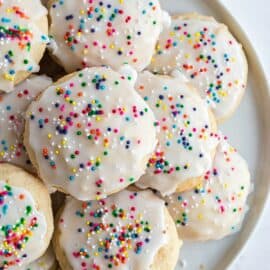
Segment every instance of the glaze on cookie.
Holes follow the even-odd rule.
[[[135,0],[131,1],[123,0],[109,0],[97,1],[93,0],[87,1],[79,0],[75,1],[61,0],[51,1],[50,8],[51,23],[50,28],[50,34],[52,37],[52,53],[59,63],[69,72],[91,66],[109,65],[113,68],[117,69],[122,65],[127,63],[139,71],[143,70],[150,62],[154,51],[156,42],[164,24],[170,24],[170,17],[162,11],[158,0]]]
[[[220,122],[229,117],[235,110],[238,106],[245,90],[247,81],[247,61],[243,51],[242,47],[231,34],[225,25],[219,23],[212,18],[194,14],[175,17],[173,18],[171,26],[163,31],[156,47],[156,52],[152,59],[152,63],[149,68],[151,71],[163,74],[170,74],[174,69],[178,69],[200,92],[201,95],[211,107],[218,121]]]
[[[52,235],[53,227],[52,212],[50,208],[50,197],[45,187],[35,178],[21,169],[7,164],[0,164],[0,270],[16,270],[27,265],[41,256],[46,250]]]
[[[36,72],[40,69],[38,64],[45,50],[46,43],[48,42],[48,24],[46,15],[47,11],[41,4],[40,0],[0,0],[0,37],[1,43],[0,66],[0,91],[8,92],[13,91],[15,85],[24,80],[30,73]]]
[[[223,140],[218,147],[212,169],[208,171],[205,175],[203,184],[197,187],[192,191],[176,194],[166,198],[168,205],[168,209],[172,216],[178,229],[179,235],[185,239],[190,240],[209,240],[220,239],[239,230],[245,214],[248,208],[247,203],[247,198],[251,190],[250,174],[248,168],[247,163],[227,141]]]
[[[40,176],[48,186],[52,186],[81,200],[97,199],[118,191],[136,182],[145,171],[148,158],[156,146],[156,137],[155,130],[152,124],[154,120],[154,115],[148,106],[134,89],[134,80],[137,74],[129,71],[125,68],[121,71],[124,75],[104,67],[99,68],[88,68],[64,78],[43,92],[38,101],[32,103],[28,110],[25,136],[25,144],[30,155],[31,160],[38,170]]]
[[[159,191],[164,195],[168,195],[178,191],[188,190],[202,182],[202,178],[206,171],[210,169],[213,157],[218,140],[215,121],[207,107],[193,88],[179,78],[152,75],[149,71],[140,74],[135,88],[148,104],[155,114],[156,119],[153,123],[157,131],[158,144],[154,152],[149,160],[146,174],[141,177],[140,181],[136,183],[138,187],[145,188],[150,187]]]
[[[79,270],[90,269],[100,270],[103,269],[127,269],[146,270],[164,269],[173,270],[177,260],[180,245],[175,228],[170,222],[170,218],[167,213],[163,201],[154,195],[151,191],[133,192],[124,190],[103,200],[97,201],[80,202],[74,199],[68,199],[59,216],[54,242],[57,257],[60,263],[61,268],[66,270],[75,269]]]
[[[27,108],[30,104],[37,96],[40,92],[46,88],[52,83],[51,79],[45,76],[33,76],[17,86],[13,92],[4,94],[0,94],[0,162],[7,162],[12,163],[21,167],[31,172],[34,172],[34,168],[32,166],[23,144],[23,137],[25,117],[25,113]]]

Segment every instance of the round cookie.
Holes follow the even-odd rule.
[[[109,65],[116,70],[122,65],[127,63],[139,71],[143,70],[150,63],[158,37],[162,30],[164,24],[170,24],[170,19],[168,14],[162,11],[158,0],[149,1],[145,0],[121,1],[117,0],[87,1],[79,0],[75,1],[61,0],[50,0],[50,15],[51,19],[50,32],[52,39],[52,54],[68,73],[76,70],[91,66]]]
[[[192,188],[202,182],[203,177],[206,171],[210,169],[215,149],[218,143],[218,136],[216,133],[216,122],[211,112],[193,88],[179,78],[152,75],[150,72],[145,72],[139,75],[136,85],[136,89],[148,104],[155,114],[156,119],[153,123],[157,130],[158,144],[148,163],[147,173],[135,184],[141,188],[146,188],[150,187],[161,192],[162,195],[169,195],[177,191],[184,191]]]
[[[46,45],[48,41],[48,30],[47,9],[41,4],[40,0],[29,0],[25,1],[19,0],[2,0],[0,3],[0,13],[1,17],[0,26],[1,51],[0,58],[0,92],[10,92],[14,90],[14,86],[22,81],[32,73],[39,70],[38,64],[44,53]]]
[[[44,255],[32,263],[25,267],[21,268],[18,269],[22,270],[54,270],[58,269],[57,267],[57,263],[53,249],[51,245],[50,245]]]
[[[174,69],[178,69],[194,86],[200,90],[201,97],[205,98],[207,102],[213,110],[213,111],[219,123],[230,117],[240,103],[246,87],[248,68],[247,61],[241,45],[236,40],[225,25],[218,23],[215,19],[195,14],[189,14],[181,16],[177,16],[173,18],[171,26],[163,31],[156,47],[156,51],[149,68],[151,71],[163,74],[170,74]]]
[[[49,245],[53,231],[53,220],[50,197],[46,188],[39,180],[21,169],[9,164],[0,164],[0,269],[16,270],[20,267],[24,267],[38,258],[45,252]]]
[[[178,238],[176,229],[167,211],[163,201],[157,197],[150,191],[146,191],[136,192],[124,190],[103,200],[97,201],[80,202],[73,199],[69,199],[59,214],[53,243],[61,268],[66,270],[101,269],[118,269],[155,270],[160,269],[173,270],[177,261],[181,242]]]
[[[105,67],[99,68],[87,68],[79,72],[65,77],[54,85],[45,90],[37,101],[32,103],[28,109],[24,141],[32,162],[38,170],[39,174],[46,184],[71,195],[80,200],[87,200],[98,199],[116,192],[137,181],[145,171],[147,162],[156,145],[156,134],[155,129],[152,125],[154,118],[153,112],[134,89],[136,74],[126,67],[121,70],[122,74]]]
[[[27,79],[23,82],[15,87],[15,89],[12,93],[0,94],[0,162],[8,162],[21,167],[31,172],[34,172],[34,168],[32,166],[23,144],[23,137],[25,117],[25,113],[27,108],[30,104],[37,96],[40,92],[46,88],[52,83],[51,79],[45,76],[32,76],[31,78]]]
[[[200,186],[196,187],[193,191],[183,193],[175,194],[166,198],[168,205],[168,209],[172,216],[177,226],[178,232],[181,237],[187,240],[193,240],[200,241],[220,239],[237,231],[240,227],[246,212],[248,208],[247,203],[247,198],[251,190],[250,174],[246,162],[228,142],[224,140],[219,143],[212,169],[207,172],[204,178],[204,183]]]

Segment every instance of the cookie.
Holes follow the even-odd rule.
[[[69,194],[80,200],[91,200],[100,198],[116,192],[136,182],[145,171],[147,162],[156,145],[156,134],[155,129],[152,125],[154,118],[153,112],[137,93],[134,88],[136,76],[132,69],[126,68],[121,69],[121,74],[105,67],[98,68],[87,68],[77,73],[69,75],[44,91],[39,99],[31,104],[27,113],[26,129],[24,137],[24,141],[32,162],[37,169],[41,178],[49,186]]]
[[[222,140],[219,145],[217,150],[212,169],[206,173],[203,184],[197,187],[192,191],[177,194],[167,197],[168,209],[172,216],[177,226],[178,232],[181,237],[186,240],[204,241],[207,240],[217,240],[238,231],[248,208],[247,203],[247,198],[251,190],[250,174],[246,162],[226,140]]]
[[[177,191],[184,191],[192,188],[202,182],[203,177],[206,171],[210,169],[217,144],[218,144],[218,135],[216,132],[216,122],[211,112],[193,88],[180,78],[153,75],[149,72],[144,72],[138,76],[136,87],[138,92],[148,104],[155,114],[156,119],[152,125],[156,127],[158,140],[158,144],[147,165],[147,171],[136,184],[141,188],[146,188],[150,187],[161,192],[162,195],[169,195]]]
[[[38,258],[45,252],[49,245],[53,231],[53,220],[50,197],[46,188],[38,179],[19,168],[8,164],[0,164],[0,269],[16,270],[20,267],[24,267]]]
[[[43,55],[46,45],[48,42],[48,30],[47,9],[41,4],[40,0],[30,0],[26,1],[18,0],[2,0],[0,3],[0,13],[1,17],[0,26],[1,51],[0,58],[0,92],[10,92],[14,90],[14,86],[27,78],[30,74],[39,70],[39,62]]]
[[[128,63],[140,72],[150,63],[158,37],[162,30],[164,24],[170,24],[170,16],[162,11],[158,0],[149,1],[145,0],[121,1],[117,0],[87,1],[79,0],[75,1],[59,0],[53,0],[49,2],[50,4],[50,15],[51,19],[50,32],[52,39],[51,49],[53,55],[68,73],[76,70],[91,66],[108,65],[117,70],[122,64]]]
[[[248,68],[247,61],[241,45],[236,40],[225,25],[218,23],[215,19],[195,14],[186,14],[188,15],[177,16],[173,18],[171,26],[163,31],[156,47],[156,51],[149,68],[151,71],[163,74],[168,74],[175,69],[179,70],[194,86],[200,90],[201,97],[205,99],[212,109],[218,121],[221,122],[230,117],[239,105],[246,88]]]
[[[21,167],[31,172],[35,171],[30,161],[23,144],[23,137],[25,117],[25,113],[27,108],[30,104],[37,96],[40,92],[46,88],[52,83],[51,79],[45,76],[32,76],[31,78],[27,79],[23,82],[15,87],[14,91],[10,93],[0,94],[0,162],[8,162]]]
[[[38,259],[24,268],[20,268],[20,270],[57,270],[57,263],[54,252],[52,246],[49,246],[49,247],[43,256]]]
[[[103,200],[95,201],[81,202],[70,198],[60,212],[56,225],[56,231],[54,237],[54,246],[58,260],[62,269],[69,270],[74,269],[78,270],[89,269],[131,269],[142,270],[150,269],[154,270],[159,269],[173,270],[176,264],[181,243],[177,235],[176,229],[167,211],[163,201],[157,197],[150,191],[142,191],[140,192],[124,190]]]

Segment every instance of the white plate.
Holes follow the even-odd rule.
[[[255,189],[250,199],[250,210],[244,222],[242,230],[238,233],[224,239],[225,240],[199,243],[185,243],[183,248],[180,253],[180,258],[176,270],[198,270],[227,269],[240,254],[244,247],[247,243],[258,222],[261,215],[269,193],[270,173],[270,120],[267,118],[270,117],[269,87],[267,81],[252,45],[241,28],[236,21],[222,4],[216,0],[161,0],[163,8],[173,14],[191,12],[196,12],[212,16],[229,27],[231,31],[244,46],[249,62],[249,76],[248,89],[240,107],[232,118],[219,128],[227,135],[228,135],[231,143],[235,146],[248,162],[250,168]]]

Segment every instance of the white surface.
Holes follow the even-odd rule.
[[[270,0],[221,0],[224,4],[238,21],[249,37],[260,58],[260,60],[264,67],[268,80],[270,79],[270,49],[269,51],[270,37],[269,33],[270,25]],[[263,218],[256,231],[243,253],[230,269],[231,270],[250,270],[259,269],[266,270],[270,269],[269,257],[270,253],[270,247],[269,243],[270,235],[270,223],[269,219],[270,215],[270,204],[269,201],[265,210]]]

